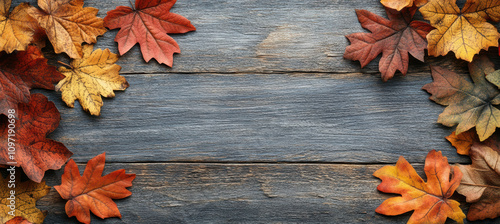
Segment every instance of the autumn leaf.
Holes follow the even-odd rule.
[[[97,36],[104,34],[106,30],[103,25],[103,19],[96,17],[98,9],[90,7],[83,8],[84,0],[38,0],[38,5],[42,10],[32,7],[27,11],[31,16],[37,20],[41,27],[45,30],[48,37],[54,48],[55,53],[59,53],[64,52],[72,58],[81,58],[83,54],[82,51],[82,43],[84,42],[89,44],[96,43]]]
[[[460,186],[457,190],[457,192],[465,196],[468,203],[473,203],[470,207],[466,218],[471,221],[480,220],[488,218],[492,219],[500,216],[500,151],[496,150],[484,145],[475,144],[471,147],[470,154],[472,165],[458,165],[463,174],[463,177]]]
[[[494,133],[497,127],[500,127],[500,110],[494,106],[500,104],[500,91],[496,86],[487,81],[486,74],[494,73],[494,64],[485,56],[478,56],[473,62],[469,64],[469,70],[472,83],[463,76],[436,66],[431,66],[433,81],[434,82],[424,85],[423,89],[431,94],[430,99],[441,105],[447,106],[444,111],[439,115],[438,122],[449,127],[457,126],[455,133],[459,134],[475,127],[480,141],[484,141]]]
[[[75,216],[81,223],[91,223],[90,211],[102,219],[112,217],[122,217],[116,205],[112,199],[121,199],[130,196],[132,193],[125,188],[132,186],[132,182],[135,178],[135,174],[126,174],[124,169],[115,171],[105,176],[102,175],[105,163],[105,152],[89,160],[82,176],[81,177],[77,164],[71,159],[66,165],[62,179],[61,185],[54,187],[64,199],[68,200],[65,207],[67,215],[71,217]]]
[[[407,7],[411,7],[414,5],[418,7],[419,7],[427,3],[428,0],[383,0],[379,1],[386,7],[389,8],[394,9],[399,11]]]
[[[7,222],[4,224],[34,224],[19,216],[17,216]]]
[[[0,51],[6,51],[7,53],[11,53],[16,50],[22,51],[26,50],[27,46],[32,40],[38,25],[37,21],[27,14],[27,9],[30,7],[28,3],[21,3],[16,7],[9,13],[8,11],[11,5],[11,0],[0,0]]]
[[[380,191],[387,193],[401,194],[401,197],[393,197],[386,200],[376,209],[376,213],[393,216],[402,214],[410,211],[415,210],[409,220],[408,224],[431,223],[445,223],[446,219],[450,218],[459,223],[463,223],[465,216],[459,206],[459,202],[449,199],[459,185],[462,175],[459,168],[454,165],[452,174],[449,173],[451,168],[446,157],[442,156],[441,152],[437,152],[433,150],[428,153],[426,158],[424,170],[427,177],[427,183],[419,176],[411,165],[401,156],[395,166],[386,166],[376,171],[373,175],[383,180],[382,183],[376,188]]]
[[[46,136],[57,128],[60,120],[60,115],[55,105],[51,102],[42,94],[33,94],[29,103],[20,103],[17,120],[8,119],[5,116],[0,118],[0,164],[6,165],[10,165],[9,162],[17,162],[17,167],[22,167],[25,174],[32,180],[39,183],[42,179],[45,171],[50,169],[55,170],[60,169],[72,154],[62,143],[52,140],[46,138]],[[9,157],[8,150],[8,142],[15,142],[15,155],[13,160]],[[13,123],[15,127],[13,136],[9,136],[9,130],[8,125]]]
[[[37,47],[29,46],[26,51],[22,51],[11,54],[0,54],[0,86],[2,87],[0,90],[0,114],[7,114],[7,109],[17,109],[18,103],[25,103],[29,102],[30,96],[29,90],[32,88],[42,88],[52,90],[54,89],[54,85],[65,77],[57,71],[56,68],[47,64],[48,60],[44,58],[41,52]]]
[[[382,52],[382,57],[379,62],[379,68],[383,82],[392,78],[398,69],[403,74],[407,74],[409,59],[408,53],[419,60],[424,62],[424,50],[427,44],[425,37],[432,28],[429,24],[419,21],[413,21],[412,18],[416,11],[416,8],[404,9],[400,12],[386,8],[386,12],[389,18],[389,20],[383,18],[365,10],[356,10],[357,15],[362,27],[371,31],[373,33],[355,33],[346,36],[352,44],[345,49],[344,58],[352,60],[359,60],[362,67],[366,66],[369,62],[376,58]]]
[[[45,217],[45,213],[36,208],[36,201],[43,197],[50,191],[50,187],[44,184],[46,182],[37,183],[30,181],[20,182],[16,178],[15,188],[8,188],[9,184],[8,179],[4,179],[2,175],[0,175],[0,223],[18,223],[25,224],[29,223],[42,224]],[[12,211],[9,206],[10,204],[11,190],[15,190],[15,206],[14,215],[23,218],[15,218],[8,213]],[[28,222],[17,222],[18,219],[20,221],[24,219]],[[7,171],[11,172],[9,169]]]
[[[136,0],[134,9],[123,6],[119,6],[114,10],[109,11],[104,19],[104,25],[111,29],[121,28],[114,39],[118,44],[118,48],[121,56],[129,51],[136,43],[140,44],[142,54],[145,61],[149,62],[150,59],[154,58],[160,63],[166,64],[171,67],[173,63],[173,53],[180,53],[180,48],[174,39],[167,35],[167,33],[173,34],[176,33],[184,33],[195,30],[195,28],[188,19],[180,15],[170,12],[170,10],[177,0],[159,0],[155,1],[141,0]]]
[[[457,149],[457,153],[463,155],[469,155],[469,152],[472,145],[476,143],[480,143],[496,150],[500,150],[500,143],[498,134],[495,133],[483,142],[480,142],[479,137],[477,134],[474,128],[457,135],[454,132],[445,138]]]
[[[113,90],[125,90],[129,85],[125,78],[119,75],[121,67],[115,63],[118,59],[118,55],[111,53],[108,48],[104,50],[98,49],[93,52],[93,45],[85,45],[83,49],[83,59],[74,59],[71,64],[72,70],[61,66],[58,70],[67,77],[57,84],[56,90],[61,91],[63,101],[70,107],[74,107],[74,101],[78,99],[83,109],[96,116],[100,115],[101,106],[103,105],[101,95],[105,97],[115,97]]]
[[[500,1],[496,0],[468,0],[461,11],[454,0],[431,0],[419,10],[427,21],[428,20],[436,29],[430,32],[427,37],[428,43],[428,51],[429,55],[434,56],[446,55],[449,51],[453,51],[457,58],[471,62],[475,54],[479,53],[481,49],[487,50],[491,46],[498,46],[498,40],[500,37],[496,27],[486,21],[489,19],[498,22],[500,19]]]

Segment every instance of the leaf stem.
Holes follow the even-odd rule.
[[[58,63],[62,65],[71,69],[74,69],[72,66],[61,61],[57,61]]]
[[[134,11],[136,10],[134,5],[131,0],[129,0],[129,2],[131,6]]]

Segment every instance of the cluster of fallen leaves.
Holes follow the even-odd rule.
[[[427,177],[427,183],[422,179],[411,165],[401,156],[396,166],[386,166],[376,171],[373,175],[383,180],[377,189],[382,192],[402,195],[387,199],[376,209],[377,213],[392,216],[414,211],[407,223],[445,223],[448,218],[462,224],[465,217],[471,221],[489,219],[494,219],[500,216],[500,135],[496,131],[500,124],[500,70],[495,70],[494,65],[487,56],[480,54],[480,50],[487,50],[491,47],[497,47],[500,36],[496,27],[489,22],[500,22],[500,0],[467,0],[461,8],[456,4],[456,0],[380,0],[386,9],[389,20],[365,10],[355,10],[362,27],[368,29],[372,33],[355,33],[346,36],[351,43],[346,49],[344,57],[353,60],[360,60],[362,68],[382,54],[379,64],[382,80],[386,81],[392,78],[398,69],[404,75],[408,72],[409,54],[423,62],[426,48],[429,56],[443,56],[453,51],[457,59],[468,61],[469,74],[461,74],[436,66],[430,66],[433,82],[425,85],[423,89],[430,93],[431,100],[446,107],[437,122],[449,127],[456,126],[456,130],[446,138],[457,150],[458,154],[469,156],[472,161],[472,165],[462,165],[450,166],[446,157],[434,150],[430,151],[426,157],[424,170]],[[464,196],[470,205],[467,215],[462,212],[459,201],[451,199],[455,191]],[[430,24],[413,19],[417,9]]]
[[[160,63],[172,66],[174,53],[181,53],[178,43],[166,33],[183,33],[196,30],[187,19],[170,11],[176,0],[161,0],[155,1],[137,0],[132,7],[118,6],[115,10],[109,11],[104,19],[97,17],[98,8],[84,7],[84,0],[38,0],[38,7],[23,2],[11,9],[12,0],[0,0],[0,166],[9,167],[15,163],[30,180],[21,183],[20,169],[16,172],[15,188],[7,187],[10,180],[0,176],[0,223],[42,223],[46,214],[35,207],[35,203],[49,192],[50,188],[43,180],[45,171],[60,169],[73,154],[62,143],[46,138],[59,124],[61,118],[56,106],[41,94],[31,94],[30,89],[37,88],[60,91],[64,102],[71,108],[77,99],[83,109],[92,115],[99,116],[103,105],[102,97],[114,97],[114,90],[125,90],[129,85],[125,78],[119,74],[121,67],[116,63],[120,57],[107,49],[94,49],[93,44],[97,42],[97,37],[104,34],[107,30],[121,28],[115,38],[121,56],[138,43],[145,61],[154,58]],[[71,160],[66,164],[60,185],[54,187],[61,196],[68,201],[65,208],[69,217],[76,216],[79,222],[90,223],[90,210],[100,218],[121,217],[118,208],[112,199],[120,199],[132,195],[126,188],[131,186],[136,174],[126,174],[124,170],[118,170],[102,177],[105,161],[104,153],[90,160],[82,176],[75,162]],[[44,56],[42,50],[49,42],[52,48],[48,50],[58,54],[64,54],[73,60],[69,65],[61,62],[59,68],[53,67]],[[15,189],[16,203],[15,214],[10,214],[9,201],[10,191]],[[9,142],[14,142],[15,148],[14,156],[8,153]],[[9,125],[15,123],[13,131]]]

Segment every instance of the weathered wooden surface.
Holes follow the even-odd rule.
[[[158,64],[153,60],[148,64],[144,62],[137,46],[120,58],[122,73],[132,86],[124,92],[118,92],[116,98],[105,100],[101,117],[91,117],[83,112],[78,104],[72,109],[65,106],[58,93],[36,90],[47,95],[61,111],[62,119],[60,126],[50,137],[64,143],[74,154],[73,158],[81,164],[100,153],[107,152],[107,172],[122,168],[137,175],[130,198],[116,201],[124,219],[100,220],[93,216],[94,223],[404,223],[410,216],[388,217],[376,214],[374,210],[385,199],[391,196],[377,192],[376,187],[380,181],[371,174],[385,164],[394,164],[401,154],[422,171],[421,164],[430,149],[442,150],[452,163],[468,163],[468,158],[458,155],[444,138],[454,130],[435,123],[443,108],[428,100],[428,94],[419,88],[431,81],[428,64],[440,65],[465,72],[466,64],[451,57],[429,58],[427,64],[412,59],[408,76],[398,75],[387,83],[380,82],[377,59],[362,70],[358,63],[341,58],[348,42],[344,35],[355,32],[365,32],[358,23],[354,9],[366,9],[385,17],[385,12],[378,0],[178,0],[172,11],[189,18],[198,31],[174,36],[183,52],[175,55],[173,69]],[[39,203],[39,207],[49,211],[46,223],[76,223],[76,218],[67,218],[64,212],[64,201],[53,191]],[[128,0],[86,0],[84,5],[98,8],[100,18],[119,5],[130,5]],[[113,30],[98,39],[96,46],[117,52],[117,45],[113,40],[118,30]],[[46,173],[49,186],[60,185],[61,170]],[[49,55],[52,61],[68,61],[63,56]],[[14,0],[16,6],[22,0]]]

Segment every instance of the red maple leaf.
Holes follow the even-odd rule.
[[[419,60],[424,62],[424,50],[427,46],[426,35],[434,28],[427,23],[413,20],[413,16],[418,8],[415,7],[402,9],[400,12],[392,9],[386,8],[386,12],[390,20],[388,20],[366,10],[356,10],[357,15],[362,27],[371,31],[373,33],[355,33],[346,36],[352,44],[345,49],[344,58],[352,60],[359,60],[362,68],[374,59],[382,52],[382,57],[379,62],[379,68],[383,82],[392,78],[398,69],[404,75],[407,73],[409,61],[408,53]]]
[[[118,44],[118,48],[121,56],[129,51],[136,43],[140,44],[142,54],[145,61],[148,62],[151,58],[155,58],[159,62],[167,65],[171,67],[173,63],[173,53],[180,53],[180,48],[174,39],[167,35],[167,33],[184,33],[195,30],[195,28],[188,19],[180,15],[170,12],[170,10],[177,0],[159,0],[155,1],[141,0],[136,0],[135,5],[135,10],[129,7],[119,6],[114,10],[109,11],[104,19],[104,26],[113,29],[121,28],[114,39]]]
[[[90,223],[90,211],[101,218],[116,217],[122,217],[116,205],[112,199],[120,199],[130,196],[132,193],[125,188],[132,186],[132,182],[135,178],[135,174],[126,174],[124,169],[118,170],[102,177],[105,163],[105,152],[88,161],[88,162],[82,177],[77,166],[72,158],[66,165],[62,179],[61,185],[54,187],[64,199],[68,200],[65,207],[68,217],[76,216],[79,222]]]
[[[23,168],[25,174],[33,181],[40,183],[44,175],[45,171],[50,169],[57,170],[67,161],[72,154],[62,143],[52,140],[46,138],[46,136],[57,128],[60,120],[60,115],[53,102],[50,102],[43,94],[32,94],[29,103],[20,103],[18,109],[18,115],[17,120],[6,116],[0,117],[0,164],[5,165],[13,165],[8,162],[17,162],[15,166]],[[15,153],[13,157],[9,157],[9,147],[13,147]],[[12,132],[10,127],[15,127]]]
[[[18,103],[28,103],[30,98],[30,94],[29,90],[32,88],[42,88],[52,90],[54,90],[54,85],[65,77],[65,76],[58,72],[56,68],[47,64],[48,60],[44,58],[40,50],[34,46],[29,46],[26,51],[21,51],[11,54],[4,54],[0,55],[0,114],[7,114],[8,109],[17,109]]]

